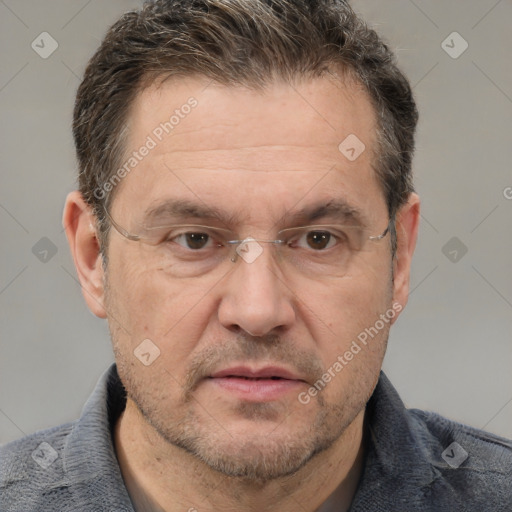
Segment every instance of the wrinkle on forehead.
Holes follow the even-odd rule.
[[[195,196],[211,206],[227,205],[233,217],[241,213],[251,217],[251,210],[272,214],[288,212],[292,206],[300,207],[307,203],[301,201],[310,188],[318,201],[340,196],[363,212],[373,210],[383,196],[372,165],[372,149],[376,133],[376,117],[371,103],[362,87],[347,81],[338,83],[329,78],[303,82],[299,85],[273,84],[260,93],[241,87],[230,87],[213,84],[205,88],[201,81],[187,80],[167,82],[158,86],[150,86],[137,97],[131,112],[131,145],[137,147],[136,141],[142,141],[177,108],[193,96],[199,104],[173,128],[126,177],[129,193],[126,201],[131,205],[140,203],[142,211],[179,189],[188,198]],[[337,147],[352,132],[362,140],[367,148],[355,162],[349,162]],[[333,168],[338,176],[328,175]],[[315,197],[308,198],[312,203]]]

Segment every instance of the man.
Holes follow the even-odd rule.
[[[411,260],[418,230],[419,200],[412,187],[411,166],[417,113],[408,82],[395,65],[391,52],[342,0],[158,0],[122,17],[111,29],[89,64],[77,95],[73,127],[79,164],[79,190],[67,196],[64,224],[86,303],[95,315],[108,320],[117,364],[107,371],[76,422],[32,435],[1,448],[1,511],[268,511],[503,511],[512,509],[512,442],[419,410],[406,410],[381,368],[390,328],[407,303]]]

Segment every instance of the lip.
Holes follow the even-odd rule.
[[[221,370],[211,375],[207,380],[222,390],[242,400],[252,402],[266,402],[278,400],[293,391],[297,393],[299,388],[304,385],[305,381],[292,372],[281,367],[273,366],[269,366],[258,369],[250,368],[246,366],[238,366]]]
[[[268,366],[258,369],[253,369],[247,366],[237,366],[218,371],[211,375],[211,378],[240,377],[251,379],[271,379],[272,377],[280,379],[303,381],[300,377],[282,367],[274,366]]]

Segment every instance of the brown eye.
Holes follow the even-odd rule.
[[[187,232],[189,233],[184,233],[177,236],[173,239],[176,243],[188,249],[199,250],[207,247],[210,239],[209,235],[205,233],[201,233]]]
[[[309,247],[315,250],[320,250],[325,249],[330,247],[330,243],[333,238],[333,235],[327,231],[311,231],[306,234],[307,243],[308,247]]]

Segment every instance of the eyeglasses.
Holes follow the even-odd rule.
[[[291,265],[298,273],[316,276],[328,276],[341,277],[347,273],[357,256],[371,250],[371,246],[379,242],[390,232],[394,219],[390,219],[387,226],[380,235],[371,235],[369,229],[356,225],[323,224],[302,226],[283,229],[277,232],[277,239],[257,239],[250,237],[240,239],[235,232],[224,228],[195,224],[154,226],[141,229],[137,234],[130,233],[116,222],[109,213],[105,212],[111,224],[119,234],[131,241],[140,242],[148,248],[149,252],[145,258],[147,264],[153,264],[174,277],[197,277],[212,271],[228,261],[235,263],[240,259],[247,263],[253,263],[264,252],[264,247],[271,245],[275,247],[277,260],[286,265]]]

